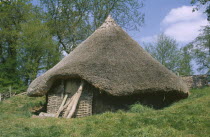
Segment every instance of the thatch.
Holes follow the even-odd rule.
[[[162,65],[149,54],[120,27],[117,25],[111,17],[108,17],[103,25],[100,27],[89,37],[76,48],[70,54],[64,58],[56,65],[41,76],[35,79],[30,85],[28,89],[28,96],[41,96],[46,94],[56,80],[60,79],[75,78],[79,78],[83,79],[94,86],[94,87],[111,95],[116,96],[122,96],[138,94],[150,93],[165,92],[163,93],[175,92],[182,98],[188,96],[188,91],[187,87],[179,77],[178,77]]]

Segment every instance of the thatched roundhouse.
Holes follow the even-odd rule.
[[[76,109],[75,116],[80,117],[111,110],[124,109],[129,105],[134,103],[137,101],[143,104],[151,106],[155,108],[161,108],[181,99],[188,97],[188,91],[187,87],[179,77],[174,74],[162,65],[149,54],[135,41],[120,27],[116,24],[114,20],[109,16],[103,24],[89,37],[76,48],[69,55],[62,59],[59,63],[42,75],[34,80],[30,85],[28,89],[28,96],[40,96],[47,95],[48,105],[47,112],[52,113],[56,113],[64,97],[64,94],[68,94],[69,99],[77,90],[82,79],[85,82],[83,90]]]

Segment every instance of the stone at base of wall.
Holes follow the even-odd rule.
[[[32,115],[32,118],[44,118],[51,117],[55,117],[55,114],[53,114],[41,112],[39,115]]]
[[[208,83],[208,77],[210,76],[206,75],[192,75],[190,76],[183,76],[181,77],[183,81],[187,84],[188,88],[192,89],[193,88],[199,88],[210,85]]]
[[[55,114],[47,113],[42,112],[38,115],[41,117],[55,117]]]

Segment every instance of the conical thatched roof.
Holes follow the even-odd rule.
[[[46,94],[50,88],[57,79],[72,78],[78,77],[85,80],[97,88],[110,94],[114,96],[123,96],[137,94],[162,92],[167,93],[176,92],[181,98],[188,96],[188,90],[186,86],[181,79],[174,74],[149,55],[144,49],[125,32],[122,28],[117,25],[113,19],[109,16],[106,20],[101,27],[100,27],[89,37],[76,48],[69,55],[64,58],[56,65],[41,76],[35,79],[30,85],[28,89],[28,96],[40,96]]]

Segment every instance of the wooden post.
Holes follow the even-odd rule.
[[[2,96],[0,92],[0,94],[0,103],[1,101]]]
[[[179,72],[176,72],[176,75],[179,76]]]
[[[61,97],[63,100],[64,97],[64,93],[65,95],[64,91],[65,93],[64,88],[64,82],[63,81],[65,80],[62,80],[61,82],[62,90]]]
[[[11,91],[12,89],[10,84],[9,89],[9,97],[11,97]]]

